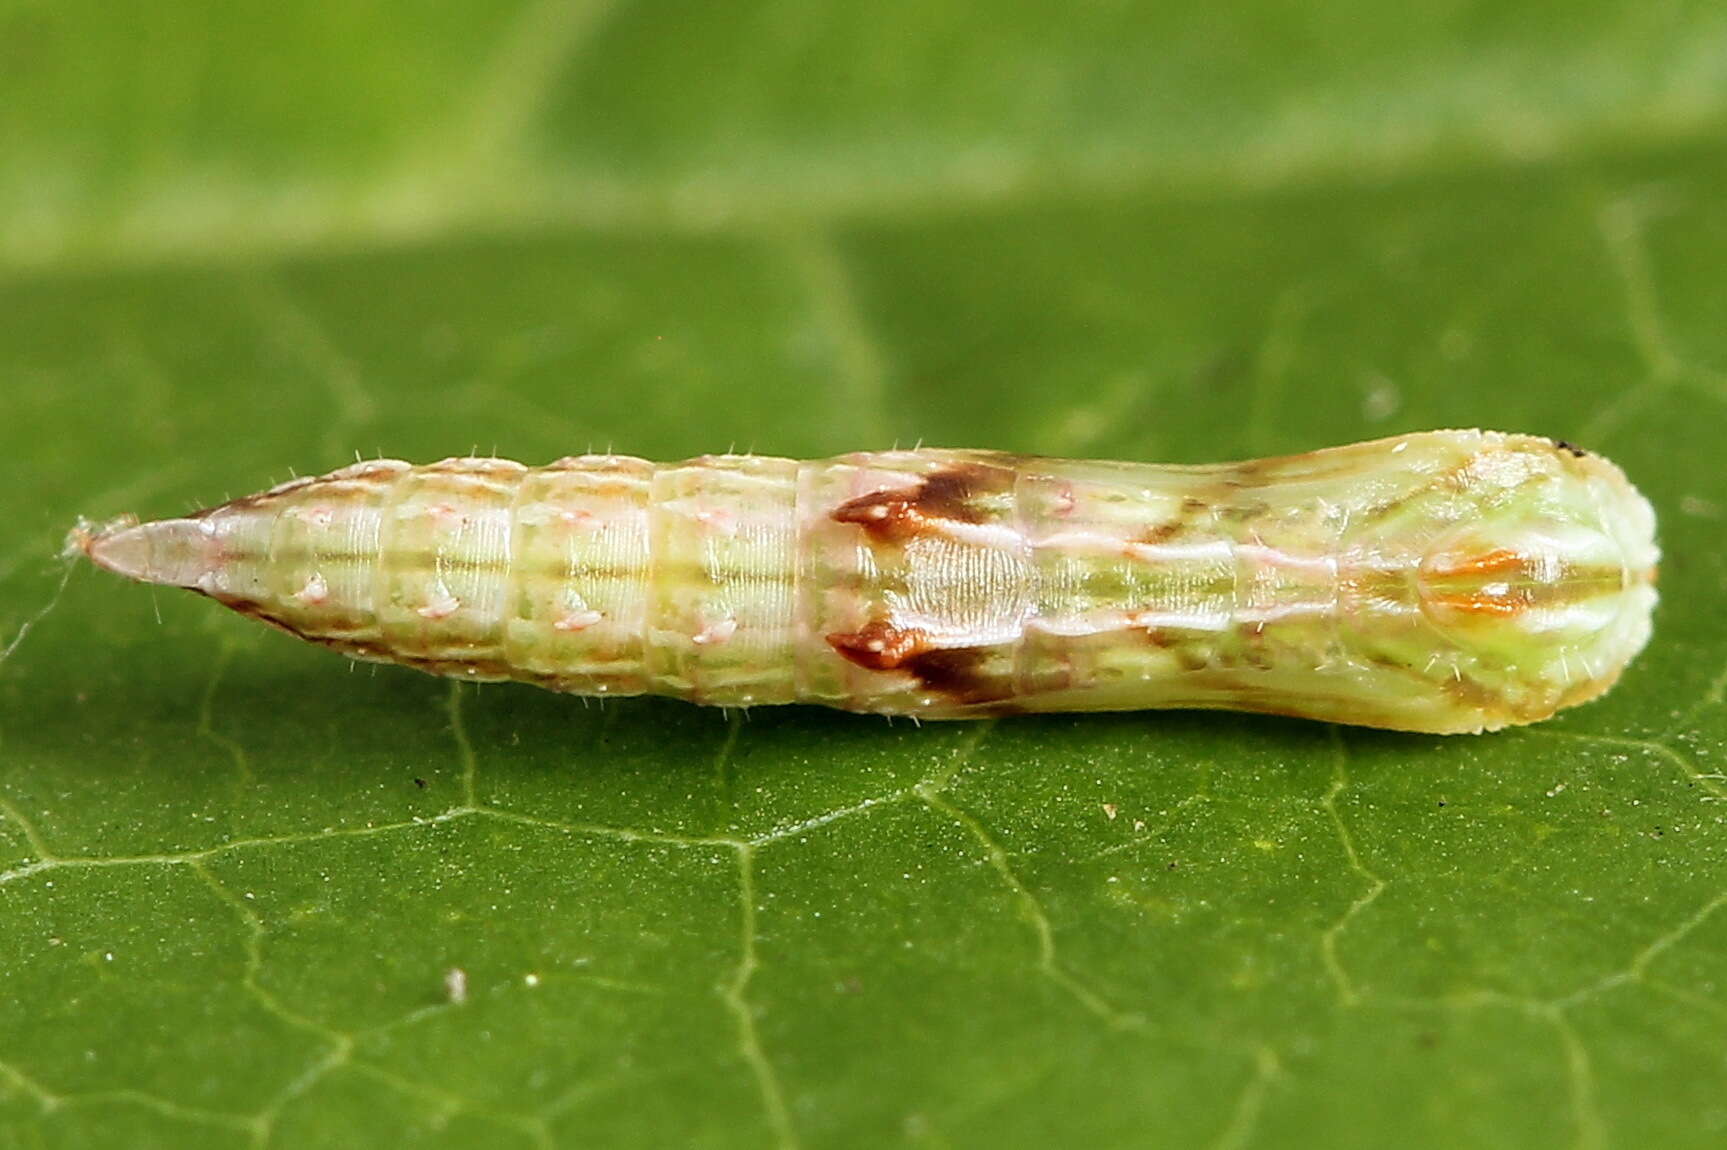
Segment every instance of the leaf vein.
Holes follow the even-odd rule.
[[[1118,1011],[1066,968],[1058,956],[1053,925],[1041,902],[1014,870],[1005,849],[974,815],[950,802],[935,790],[921,786],[915,789],[919,800],[956,823],[975,839],[984,852],[985,859],[1013,895],[1022,916],[1032,929],[1036,943],[1037,969],[1087,1010],[1113,1028],[1123,1029],[1138,1027],[1144,1022],[1140,1015]]]
[[[1360,1004],[1362,995],[1339,956],[1339,941],[1344,931],[1377,900],[1387,887],[1387,881],[1363,863],[1354,838],[1338,808],[1337,798],[1351,784],[1347,768],[1348,749],[1340,731],[1334,726],[1329,729],[1333,748],[1333,779],[1321,803],[1333,826],[1351,870],[1365,882],[1366,889],[1352,901],[1342,914],[1319,938],[1323,963],[1338,992],[1340,1003],[1346,1007]]]

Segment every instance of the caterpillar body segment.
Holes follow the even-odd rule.
[[[879,713],[951,719],[1017,712],[1192,707],[1249,710],[1444,734],[1536,721],[1605,691],[1649,637],[1657,554],[1651,508],[1607,460],[1546,439],[1472,430],[1422,433],[1286,457],[1201,467],[1069,461],[947,449],[867,453],[814,462],[718,455],[665,465],[614,455],[577,456],[538,468],[495,459],[362,463],[179,518],[76,532],[73,542],[100,566],[142,581],[183,586],[344,654],[474,680],[512,679],[585,695],[659,694],[724,706],[801,702]]]

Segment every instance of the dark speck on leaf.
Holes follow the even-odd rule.
[[[412,780],[418,789],[425,789],[428,785],[427,781],[422,778],[416,777]]]

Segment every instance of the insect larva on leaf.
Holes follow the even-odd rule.
[[[1017,712],[1189,707],[1238,709],[1425,732],[1470,732],[1539,720],[1603,693],[1649,638],[1657,554],[1652,509],[1607,460],[1548,439],[1481,431],[1435,431],[1266,460],[1195,467],[1053,460],[977,451],[925,450],[856,454],[811,463],[727,454],[662,465],[614,455],[571,457],[543,467],[466,457],[423,466],[383,460],[295,481],[182,518],[78,530],[69,542],[102,567],[140,581],[181,586],[345,654],[472,680],[517,680],[586,695],[662,694],[720,706],[805,702],[880,713],[954,719]]]

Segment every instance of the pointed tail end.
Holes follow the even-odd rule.
[[[82,556],[101,568],[139,582],[200,589],[212,573],[215,565],[214,540],[206,522],[193,519],[168,519],[141,523],[133,516],[126,516],[100,524],[81,519],[67,535],[62,554],[70,560]]]

